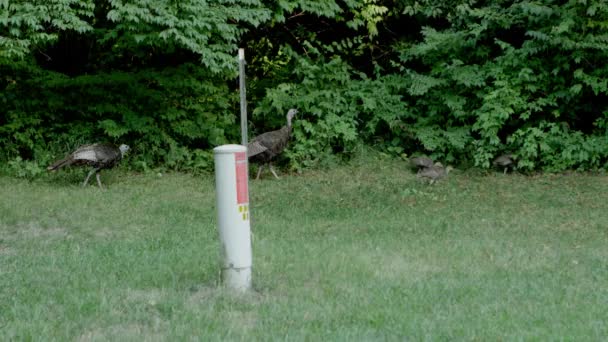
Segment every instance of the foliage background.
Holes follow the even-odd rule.
[[[105,141],[128,143],[134,148],[126,166],[138,170],[158,168],[199,172],[212,168],[211,147],[239,140],[236,48],[247,48],[248,90],[252,135],[281,126],[288,107],[299,108],[293,140],[283,159],[295,169],[317,166],[350,157],[359,144],[372,145],[394,156],[426,154],[453,164],[488,168],[495,155],[511,151],[519,158],[519,170],[593,170],[608,167],[608,4],[604,1],[461,1],[399,0],[295,1],[217,0],[213,1],[93,0],[0,1],[0,158],[3,172],[30,178],[43,173],[46,164],[82,143]]]

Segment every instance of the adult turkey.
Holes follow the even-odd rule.
[[[123,157],[125,153],[129,150],[129,146],[124,144],[117,147],[115,145],[103,143],[97,143],[95,144],[83,145],[67,156],[63,159],[57,161],[48,167],[47,170],[51,171],[55,171],[65,166],[76,165],[76,166],[85,165],[91,166],[93,168],[88,174],[82,186],[86,186],[91,176],[95,173],[96,175],[97,182],[100,188],[103,188],[100,178],[100,173],[101,169],[106,169],[114,167]]]
[[[417,176],[420,178],[424,178],[428,179],[430,184],[432,184],[437,181],[447,176],[453,168],[450,166],[444,168],[441,163],[436,163],[429,167],[423,168],[418,171]]]
[[[418,169],[418,170],[431,167],[434,165],[434,161],[431,159],[427,157],[415,157],[410,159],[410,163],[412,167]]]
[[[259,163],[260,165],[257,173],[256,180],[259,179],[261,173],[264,165],[268,165],[269,169],[276,179],[279,179],[271,164],[272,160],[284,150],[289,140],[292,129],[292,118],[299,112],[295,109],[290,109],[286,115],[287,123],[286,125],[277,130],[264,133],[253,138],[247,145],[247,155],[250,161]]]
[[[500,156],[495,159],[494,158],[493,165],[496,167],[500,167],[504,168],[504,170],[503,174],[506,174],[508,169],[514,167],[515,165],[515,160],[512,154],[508,153]]]

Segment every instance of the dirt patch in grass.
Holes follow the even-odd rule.
[[[258,305],[268,301],[268,294],[259,291],[255,289],[250,290],[244,293],[236,293],[222,286],[208,286],[198,286],[192,289],[190,295],[186,300],[186,304],[189,306],[196,307],[202,305],[207,305],[207,302],[216,300],[222,297],[234,302],[243,303],[247,305]]]
[[[7,256],[14,255],[16,254],[15,250],[7,246],[4,246],[0,244],[0,256]]]
[[[35,238],[66,238],[69,234],[67,230],[63,228],[53,227],[55,228],[50,228],[32,227],[32,228],[22,231],[21,234],[28,237]]]
[[[110,227],[106,227],[102,228],[98,228],[93,231],[93,235],[96,237],[103,238],[110,238],[115,236],[116,234],[115,229],[113,229]]]
[[[200,306],[211,300],[212,300],[218,296],[218,289],[213,287],[207,286],[201,286],[194,289],[189,297],[186,301],[186,305],[191,308]]]
[[[395,253],[368,252],[370,253],[361,253],[357,258],[360,263],[366,265],[378,279],[393,281],[393,280],[414,282],[421,281],[444,271],[441,266],[430,262],[422,258]]]
[[[238,332],[237,335],[241,334],[245,334],[253,329],[257,326],[259,319],[258,307],[267,300],[267,296],[255,290],[251,290],[245,293],[233,293],[232,291],[222,287],[201,286],[193,290],[189,297],[186,300],[186,309],[196,311],[212,311],[214,316],[222,315],[223,319],[221,321],[228,325],[228,330],[234,332]],[[229,310],[217,311],[213,306],[219,302],[228,302]]]
[[[249,331],[255,328],[257,324],[258,320],[258,314],[254,311],[232,311],[227,314],[227,320],[230,324],[231,330],[244,332]]]
[[[60,239],[68,237],[70,235],[68,229],[60,227],[45,227],[41,226],[38,222],[30,222],[28,223],[24,223],[7,230],[8,234],[4,237],[8,240],[24,239]]]
[[[165,335],[160,332],[166,329],[166,323],[160,321],[151,326],[136,323],[112,325],[107,327],[94,329],[86,332],[79,336],[76,341],[86,342],[91,341],[166,341]]]
[[[143,303],[151,305],[155,305],[161,301],[165,297],[165,293],[163,291],[156,289],[147,290],[133,289],[129,289],[126,293],[126,301],[132,302]]]
[[[75,340],[80,341],[165,341],[169,326],[167,321],[163,320],[154,309],[160,303],[166,298],[166,292],[161,290],[155,289],[144,290],[140,289],[128,289],[124,291],[124,301],[129,303],[129,305],[150,308],[148,318],[145,323],[135,322],[127,322],[119,324],[115,324],[104,327],[94,327],[86,331]],[[116,311],[115,314],[120,316],[121,312]]]

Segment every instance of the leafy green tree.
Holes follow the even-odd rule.
[[[238,131],[234,125],[237,99],[227,81],[236,78],[236,51],[240,37],[246,32],[271,18],[271,12],[257,0],[177,1],[136,0],[132,1],[101,0],[91,1],[52,0],[36,1],[0,2],[0,101],[3,105],[0,120],[0,142],[4,147],[0,156],[16,165],[36,161],[40,170],[49,160],[82,143],[100,140],[125,141],[135,146],[131,164],[142,169],[160,165],[171,168],[189,170],[209,169],[210,165],[210,147],[234,140]]]
[[[0,0],[0,59],[12,59],[23,58],[33,51],[43,53],[42,49],[46,46],[57,41],[61,32],[71,31],[83,34],[94,30],[88,21],[92,18],[95,5],[92,0],[83,1],[79,0],[20,1]]]
[[[608,38],[605,24],[608,17],[608,4],[600,1],[581,2],[577,1],[560,2],[550,1],[540,4],[530,1],[494,1],[484,4],[459,1],[439,4],[431,1],[406,1],[403,13],[409,16],[422,16],[421,37],[416,43],[405,39],[395,46],[399,56],[394,65],[403,76],[407,100],[416,114],[413,131],[428,151],[453,159],[461,152],[474,158],[476,165],[488,167],[490,159],[501,150],[512,150],[518,155],[522,169],[544,168],[555,170],[574,167],[589,168],[604,166],[608,155],[606,145],[589,148],[591,141],[606,139],[606,77],[608,69],[603,61],[607,58]],[[576,143],[580,152],[573,158],[571,143]]]
[[[237,46],[247,47],[248,93],[254,134],[283,125],[285,111],[291,106],[301,109],[294,129],[295,141],[284,154],[294,168],[316,165],[337,155],[346,157],[358,143],[372,144],[394,155],[426,153],[448,162],[489,167],[493,157],[505,151],[515,152],[522,170],[605,169],[608,161],[608,55],[608,5],[604,0],[528,1],[334,0],[219,0],[209,1],[129,0],[30,0],[14,1],[0,0],[0,145],[0,159],[16,174],[35,176],[51,158],[81,143],[97,140],[123,141],[135,146],[130,166],[142,169],[161,166],[180,170],[200,170],[210,168],[210,148],[221,143],[238,141],[236,63]]]

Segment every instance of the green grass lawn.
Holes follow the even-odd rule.
[[[269,178],[250,182],[254,262],[253,279],[255,291],[245,295],[233,295],[219,287],[219,250],[213,177],[170,174],[161,176],[125,174],[118,171],[106,172],[101,179],[110,187],[104,192],[93,186],[82,188],[78,184],[86,173],[61,172],[32,183],[0,176],[0,341],[11,340],[273,340],[341,341],[363,340],[608,340],[608,177],[577,174],[532,176],[453,172],[448,179],[431,187],[418,181],[403,162],[369,158],[330,170],[285,176],[279,181]]]

